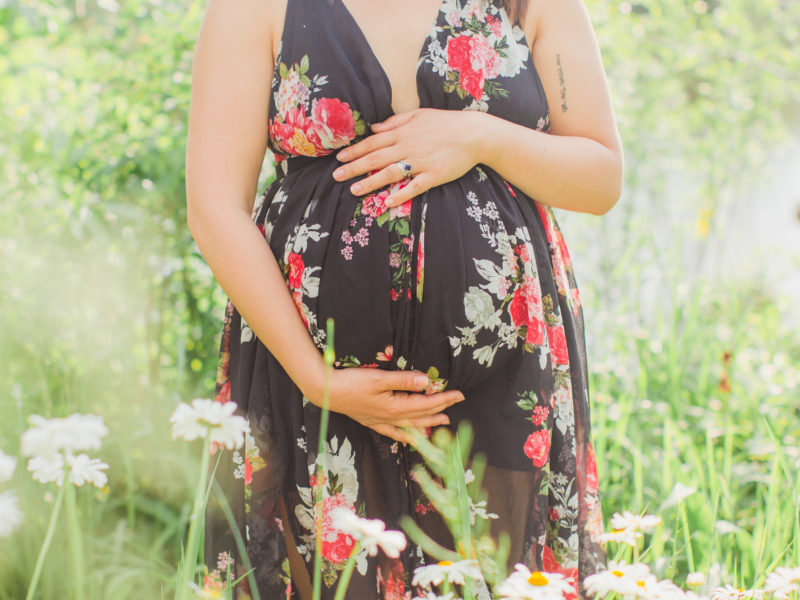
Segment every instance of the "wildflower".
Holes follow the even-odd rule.
[[[685,485],[680,482],[676,482],[676,483],[668,496],[658,508],[657,512],[660,512],[678,504],[698,490],[694,487]]]
[[[701,572],[692,572],[687,575],[686,580],[686,584],[690,586],[701,586],[706,582],[705,574]]]
[[[765,591],[774,595],[775,600],[786,600],[792,592],[800,592],[800,567],[791,568],[787,567],[778,567],[767,576],[764,587]]]
[[[646,532],[650,531],[663,520],[659,517],[654,515],[636,515],[626,510],[622,515],[619,512],[614,514],[611,519],[611,526],[616,530],[623,530],[641,531]]]
[[[13,474],[16,464],[16,458],[7,455],[0,450],[0,481],[6,481],[10,480]]]
[[[33,478],[42,483],[55,481],[58,486],[63,486],[65,464],[69,469],[69,482],[79,487],[88,482],[101,489],[107,482],[107,476],[103,471],[110,466],[96,458],[91,458],[84,453],[74,456],[70,451],[63,454],[59,453],[49,456],[35,456],[28,461],[28,470],[32,472]]]
[[[33,426],[22,434],[21,439],[22,455],[27,456],[51,456],[60,452],[73,452],[83,450],[96,449],[101,446],[101,438],[108,434],[108,428],[104,425],[102,416],[94,415],[73,414],[67,417],[47,419],[38,415],[29,416],[29,421]]]
[[[710,590],[710,596],[711,600],[729,600],[754,599],[761,600],[764,595],[764,590],[756,589],[751,589],[735,588],[729,584],[727,584],[723,587],[715,587]]]
[[[514,572],[504,581],[497,586],[496,591],[499,598],[509,600],[562,600],[566,595],[573,594],[575,590],[571,579],[560,573],[536,571],[531,572],[524,564],[516,563]]]
[[[385,523],[379,519],[366,519],[358,517],[355,513],[346,508],[339,507],[331,511],[332,526],[346,534],[351,536],[357,540],[361,540],[363,546],[370,556],[376,556],[379,545],[386,555],[392,558],[397,558],[402,550],[406,547],[406,537],[401,531],[385,530]]]
[[[599,543],[603,543],[612,542],[629,544],[631,546],[636,546],[636,539],[643,537],[642,532],[626,529],[616,529],[609,532],[605,532],[597,536]]]
[[[188,584],[192,589],[196,598],[203,600],[211,600],[224,598],[222,590],[206,585],[202,588],[193,582],[189,582]]]
[[[587,576],[584,580],[584,585],[591,598],[598,594],[603,598],[612,593],[617,593],[623,598],[639,598],[640,590],[646,587],[645,580],[655,580],[648,566],[642,563],[628,564],[611,560],[608,564],[608,569]]]
[[[446,578],[449,582],[459,585],[464,585],[466,577],[481,581],[483,577],[476,560],[472,559],[466,559],[459,561],[440,561],[439,563],[417,567],[414,571],[412,582],[412,586],[418,586],[429,589],[433,586],[440,585]]]
[[[238,449],[244,444],[245,434],[250,432],[249,424],[245,418],[233,414],[237,407],[236,403],[232,402],[221,403],[215,400],[205,399],[193,399],[191,405],[184,403],[179,404],[169,419],[172,424],[172,439],[180,438],[190,441],[200,437],[209,437],[212,445],[224,446],[229,449]]]
[[[22,521],[22,513],[19,507],[18,496],[12,491],[0,493],[0,537],[5,537],[10,535],[13,531]]]

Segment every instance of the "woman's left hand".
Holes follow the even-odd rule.
[[[457,179],[479,162],[480,141],[489,115],[478,111],[450,110],[422,108],[394,115],[382,122],[371,125],[373,134],[339,152],[336,158],[344,163],[334,171],[334,179],[343,181],[371,172],[368,177],[356,181],[351,187],[351,193],[360,196],[407,178],[402,168],[394,163],[402,160],[411,165],[410,182],[386,200],[386,206],[397,206],[435,186]]]

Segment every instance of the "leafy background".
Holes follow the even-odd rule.
[[[774,564],[800,565],[800,401],[800,340],[797,333],[797,299],[758,279],[718,277],[718,239],[729,232],[731,208],[742,202],[742,193],[782,175],[776,169],[800,129],[800,4],[792,0],[642,0],[586,0],[603,54],[626,155],[626,186],[621,201],[604,217],[559,211],[584,301],[591,376],[592,420],[606,520],[617,510],[657,512],[665,521],[648,539],[651,547],[644,559],[680,584],[688,571],[708,572],[711,581],[756,586]],[[92,598],[160,597],[169,591],[188,514],[196,452],[169,439],[167,418],[178,401],[212,395],[224,298],[186,228],[184,164],[192,52],[206,4],[191,0],[0,0],[0,270],[0,365],[0,447],[14,456],[28,415],[62,416],[77,411],[103,414],[112,431],[102,452],[110,467],[107,488],[80,491],[80,512],[91,538],[89,553]],[[22,465],[11,484],[24,498],[25,521],[14,537],[0,544],[0,599],[22,598],[41,542],[53,493],[30,480]],[[51,559],[42,586],[42,598],[62,598],[69,583],[61,560]],[[682,502],[667,501],[677,482],[697,490]],[[755,194],[749,210],[767,210],[775,198]],[[261,191],[274,173],[267,155],[258,185]],[[53,556],[69,550],[59,532]],[[798,263],[788,239],[779,252]]]

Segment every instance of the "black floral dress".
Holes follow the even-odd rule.
[[[343,0],[289,0],[268,112],[270,143],[279,173],[254,206],[253,219],[275,255],[304,323],[320,351],[325,347],[327,317],[335,319],[337,366],[421,370],[432,378],[431,390],[459,389],[467,399],[447,409],[453,429],[464,419],[475,427],[474,452],[484,453],[488,462],[485,479],[493,535],[505,530],[511,537],[511,562],[570,575],[581,598],[583,577],[605,567],[606,556],[597,539],[603,527],[595,457],[591,441],[583,317],[570,257],[551,207],[535,201],[483,164],[392,209],[384,205],[389,188],[361,196],[350,194],[348,182],[334,181],[335,151],[367,135],[370,125],[392,115],[390,80]],[[316,457],[320,410],[306,399],[229,300],[225,314],[217,381],[217,400],[235,402],[252,427],[243,450],[223,452],[216,475],[241,533],[262,599],[299,598],[303,581],[308,582],[314,559],[314,509],[322,513],[323,597],[330,598],[355,540],[330,528],[330,510],[342,505],[397,530],[400,515],[412,515],[424,530],[441,534],[441,521],[408,472],[419,459],[415,451],[360,425],[342,414],[331,413],[326,455]],[[549,127],[548,103],[524,34],[497,3],[486,0],[444,0],[418,57],[417,88],[422,107],[452,110],[481,110],[545,133]],[[412,570],[427,558],[411,543],[400,558],[358,556],[348,598],[410,599]],[[206,555],[210,586],[220,583],[231,560],[238,574],[245,564],[218,502],[212,499],[207,512]],[[312,498],[314,486],[322,486],[323,502],[315,508]],[[250,598],[247,578],[238,585],[239,598]],[[314,477],[319,459],[323,472],[322,482]]]

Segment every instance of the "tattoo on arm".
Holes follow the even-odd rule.
[[[563,67],[561,63],[560,54],[556,54],[556,65],[557,63],[561,90],[560,89],[561,96],[561,108],[562,112],[567,112],[568,106],[566,100],[566,91],[565,80],[564,76]]]

